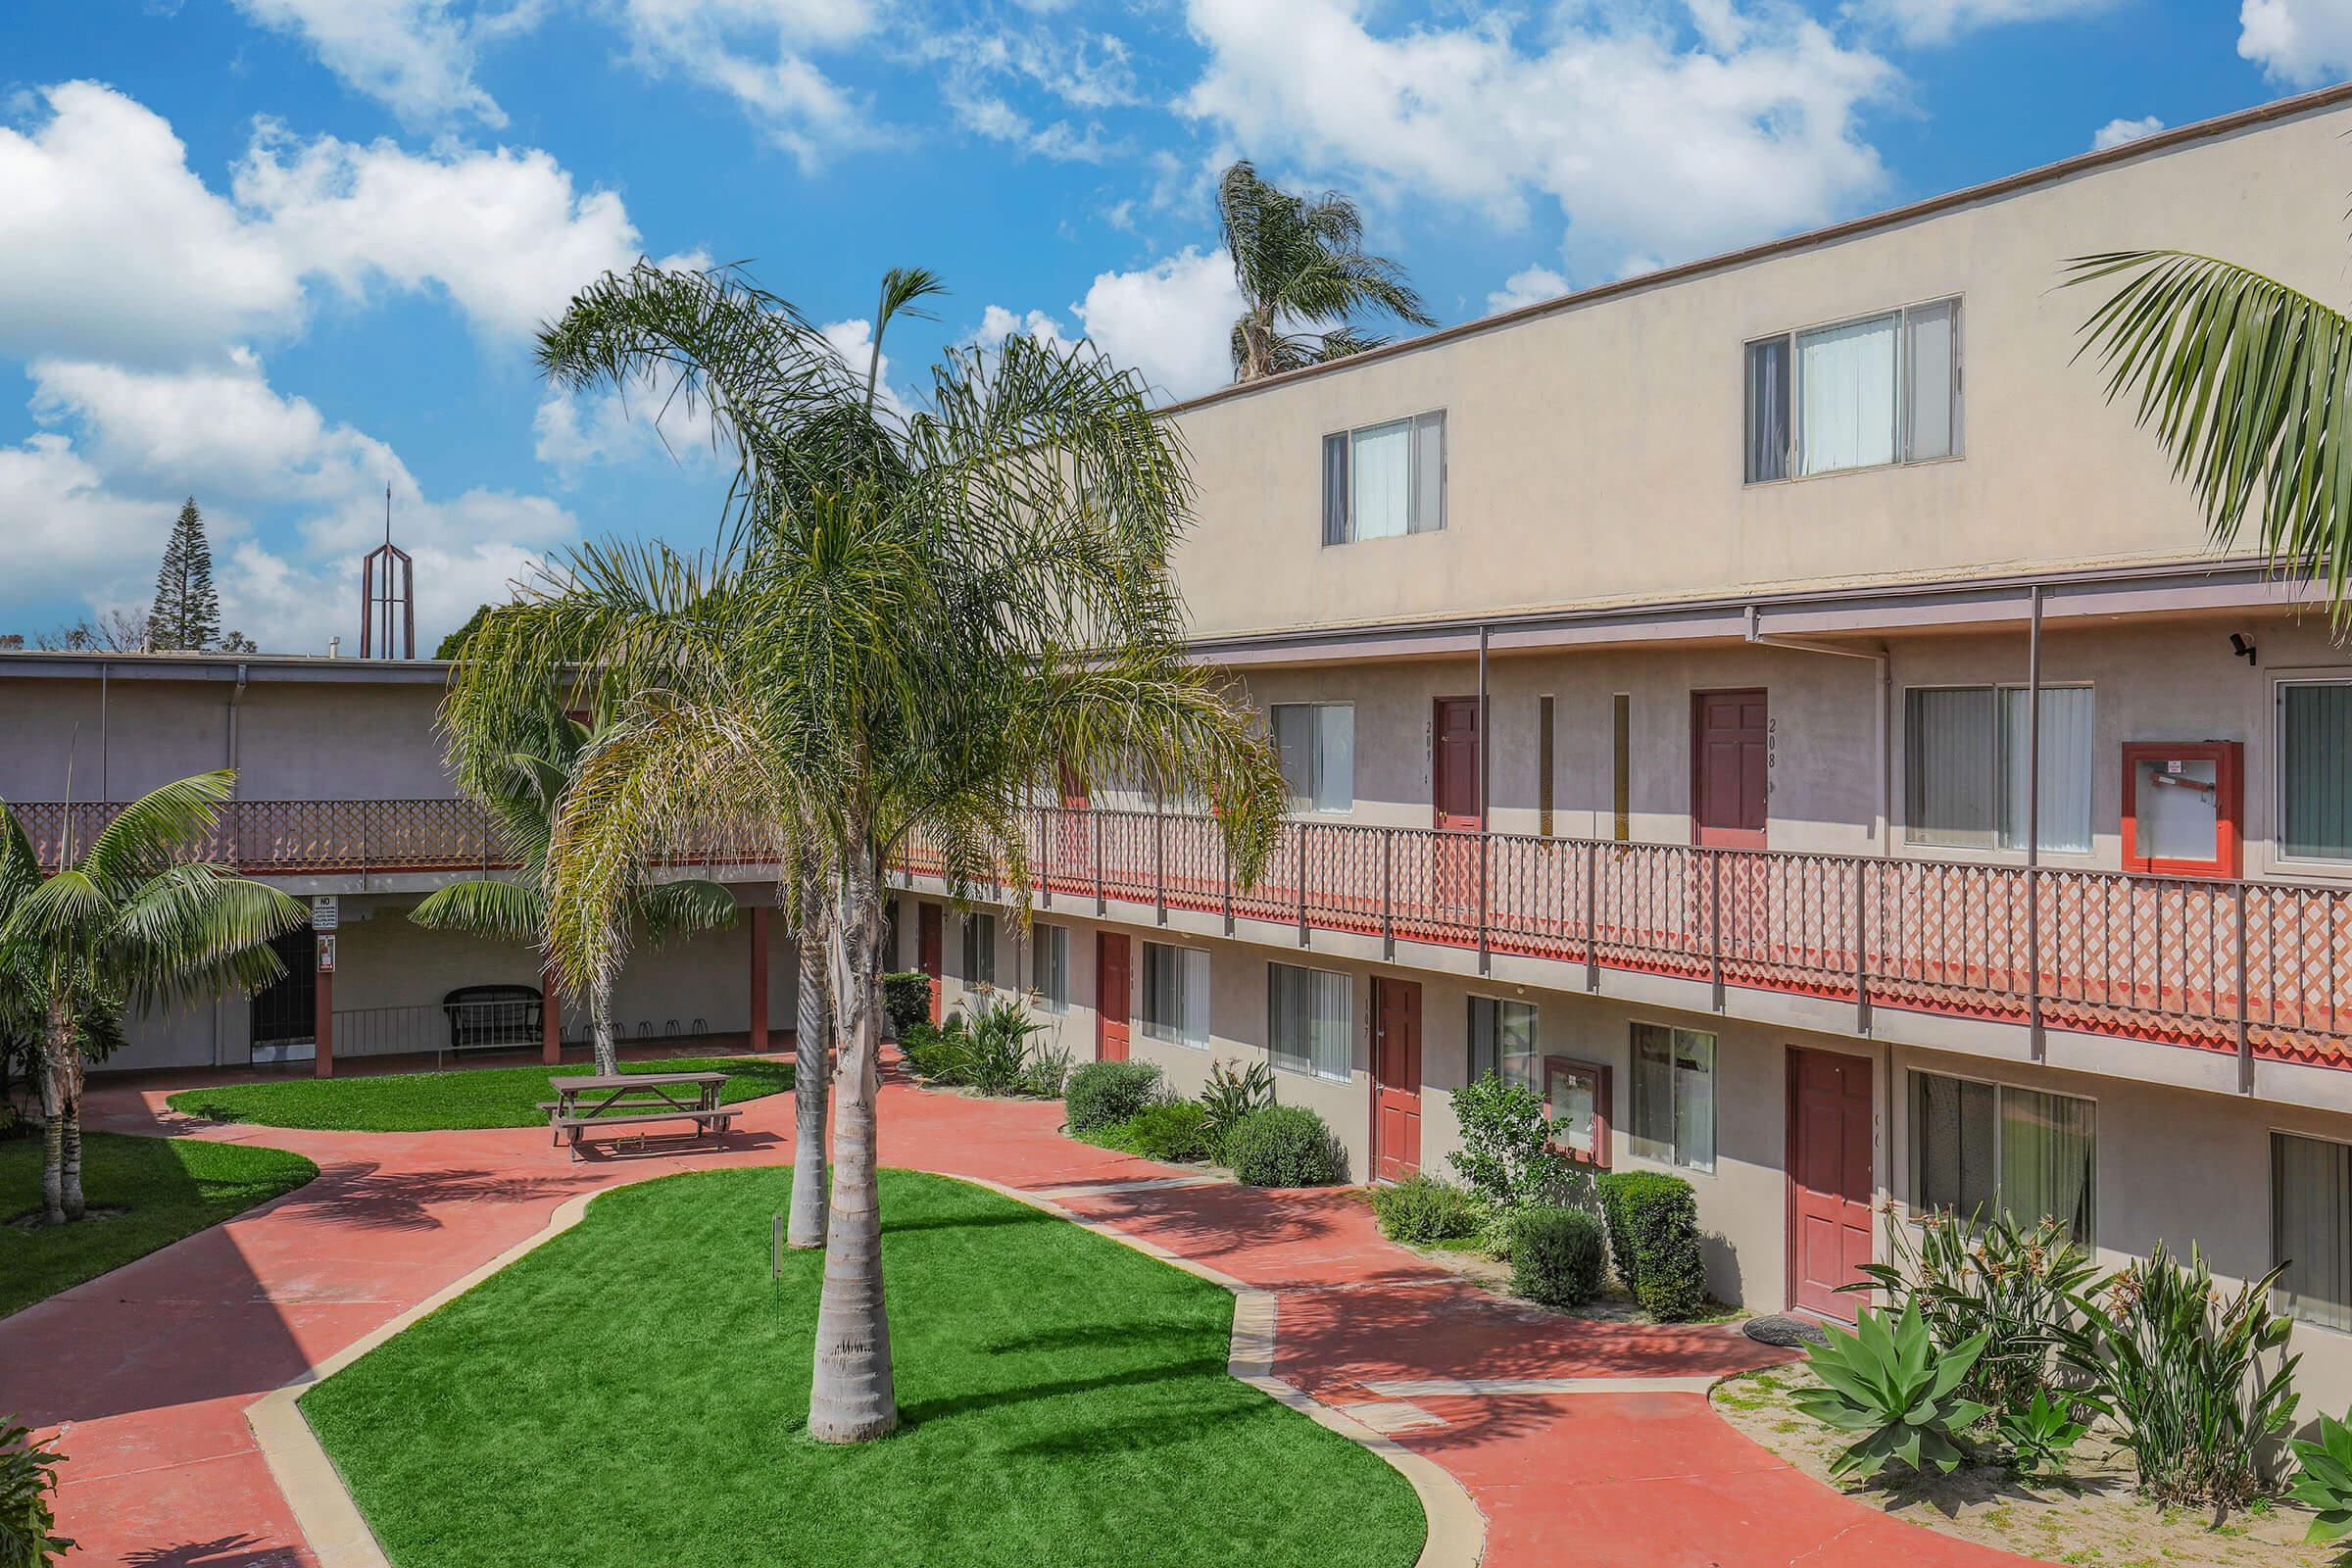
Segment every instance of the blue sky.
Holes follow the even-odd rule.
[[[1321,0],[1032,0],[965,6],[871,0],[11,0],[0,29],[0,629],[35,633],[76,614],[142,604],[178,499],[194,492],[211,522],[227,619],[272,650],[311,652],[357,630],[356,558],[378,536],[388,482],[400,540],[419,559],[420,636],[429,642],[547,552],[606,531],[706,538],[722,477],[686,428],[665,448],[637,406],[552,398],[531,372],[530,330],[595,273],[642,256],[682,263],[740,260],[860,355],[877,277],[890,265],[931,266],[951,286],[937,321],[893,329],[888,376],[907,398],[942,346],[1020,330],[1089,335],[1174,396],[1218,383],[1234,301],[1208,196],[1216,170],[1244,155],[1289,184],[1346,187],[1365,205],[1372,245],[1403,262],[1442,321],[1866,212],[2314,86],[2352,72],[2352,0],[1585,0],[1509,10]]]

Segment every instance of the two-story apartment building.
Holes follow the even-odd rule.
[[[1992,1204],[2063,1217],[2108,1262],[2192,1242],[2240,1279],[2282,1263],[2312,1394],[2328,1409],[2352,1397],[2352,660],[2309,592],[2215,549],[2160,449],[2075,351],[2098,291],[2059,286],[2072,256],[2160,245],[2236,259],[2325,298],[2343,294],[2352,93],[2339,89],[2132,144],[1867,220],[1612,284],[1174,407],[1200,493],[1180,567],[1199,649],[1265,711],[1294,792],[1294,817],[1265,878],[1235,887],[1204,818],[1106,790],[1039,812],[1032,854],[1045,882],[1026,941],[1004,907],[948,908],[915,855],[899,922],[905,961],[941,974],[948,1006],[977,984],[1032,989],[1078,1054],[1150,1058],[1189,1092],[1217,1060],[1270,1060],[1282,1099],[1320,1110],[1366,1180],[1448,1168],[1451,1089],[1492,1070],[1537,1087],[1572,1148],[1598,1165],[1673,1169],[1696,1187],[1715,1296],[1850,1318],[1855,1266],[1883,1245],[1876,1207]]]
[[[1267,873],[1240,885],[1199,811],[1074,779],[1033,813],[1034,923],[998,902],[954,908],[916,847],[900,872],[899,961],[938,975],[947,1007],[985,988],[1027,992],[1076,1055],[1150,1058],[1187,1092],[1219,1060],[1270,1061],[1283,1099],[1322,1112],[1365,1180],[1448,1168],[1451,1089],[1494,1070],[1544,1095],[1564,1145],[1596,1165],[1673,1169],[1697,1189],[1713,1294],[1752,1307],[1852,1315],[1840,1287],[1882,1243],[1877,1207],[1991,1204],[2062,1217],[2108,1262],[2193,1242],[2239,1279],[2282,1263],[2311,1396],[2331,1411],[2352,1402],[2352,661],[2310,593],[2214,550],[2157,446],[2074,351],[2097,293],[2058,286],[2070,256],[2159,244],[2237,259],[2327,298],[2343,293],[2352,89],[2334,89],[1734,255],[1648,274],[1173,407],[1198,485],[1197,523],[1178,560],[1200,657],[1265,711],[1295,801]],[[540,981],[527,952],[419,931],[402,916],[427,889],[496,861],[480,813],[454,798],[431,727],[441,665],[319,660],[0,655],[0,793],[63,837],[66,799],[106,803],[209,766],[241,771],[220,854],[299,893],[335,897],[335,967],[275,995],[147,1022],[120,1065],[222,1063],[429,1045],[452,989]],[[748,908],[738,927],[632,957],[616,1009],[630,1038],[785,1028],[794,969],[762,866],[717,865]]]

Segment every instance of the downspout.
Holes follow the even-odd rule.
[[[238,710],[248,684],[249,665],[240,661],[236,666],[235,680],[226,708],[224,761],[232,776],[231,787],[233,797],[239,759]],[[223,1029],[222,1018],[223,997],[217,991],[213,1002],[212,1065],[217,1068],[222,1065]]]
[[[101,679],[100,732],[100,756],[101,777],[100,799],[102,803],[111,803],[109,768],[109,692],[110,666],[108,662],[102,660],[99,664]]]
[[[1751,644],[1868,661],[1876,666],[1876,699],[1874,707],[1879,852],[1882,858],[1891,856],[1890,659],[1887,650],[1866,651],[1765,633],[1760,628],[1760,610],[1752,604],[1746,608],[1745,640]]]
[[[1477,681],[1478,754],[1478,906],[1477,946],[1479,974],[1484,975],[1492,970],[1488,927],[1491,903],[1490,885],[1492,853],[1490,810],[1490,782],[1493,742],[1489,712],[1489,657],[1490,627],[1480,625]]]
[[[2046,1057],[2046,1042],[2040,1007],[2040,943],[2038,887],[2039,724],[2041,706],[2041,643],[2044,592],[2037,581],[2030,589],[2028,722],[2027,854],[2028,1012],[2030,1055],[2036,1062]]]

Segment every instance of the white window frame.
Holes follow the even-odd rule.
[[[994,913],[986,910],[968,910],[962,916],[959,981],[966,991],[991,992],[995,989],[997,934]],[[975,972],[984,968],[985,974]]]
[[[1628,1076],[1625,1130],[1631,1154],[1650,1164],[1712,1175],[1720,1158],[1723,1048],[1719,1032],[1695,1029],[1655,1017],[1636,1016],[1629,1018],[1626,1039]],[[1643,1026],[1664,1030],[1671,1037],[1684,1034],[1707,1038],[1711,1043],[1709,1109],[1710,1113],[1709,1144],[1716,1155],[1703,1163],[1688,1159],[1672,1138],[1665,1141],[1671,1148],[1666,1158],[1642,1152],[1641,1146],[1659,1142],[1643,1135],[1641,1062],[1634,1029]]]
[[[1136,1026],[1148,1039],[1188,1049],[1207,1051],[1214,1029],[1208,1012],[1213,992],[1213,962],[1206,949],[1179,944],[1141,940],[1134,969],[1135,998],[1132,1012]],[[1152,949],[1179,956],[1179,1014],[1193,1014],[1196,1009],[1185,981],[1193,977],[1196,957],[1201,993],[1197,1000],[1198,1038],[1184,1032],[1182,1019],[1165,1025],[1148,1015],[1151,996],[1149,977]]]
[[[1354,774],[1354,702],[1309,700],[1268,704],[1268,731],[1276,740],[1279,754],[1279,722],[1277,715],[1287,710],[1309,710],[1313,714],[1308,752],[1308,781],[1304,798],[1292,794],[1287,805],[1292,815],[1351,816],[1355,801]],[[1326,808],[1314,804],[1322,792],[1326,762],[1323,745],[1322,714],[1325,710],[1347,710],[1349,732],[1348,764],[1347,783],[1347,806]]]
[[[1903,1207],[1915,1224],[1932,1211],[1921,1205],[1919,1168],[1922,1152],[1917,1134],[1916,1080],[1927,1076],[1988,1087],[1995,1091],[1993,1164],[1996,1194],[2002,1153],[2003,1122],[2001,1097],[2010,1091],[2046,1095],[2089,1104],[2092,1115],[2090,1235],[2076,1240],[2085,1250],[2095,1252],[2102,1200],[2098,1179],[2100,1133],[2099,1096],[2012,1082],[1977,1074],[1906,1065],[1900,1115],[1905,1145],[1901,1173],[1908,1190]]]
[[[2000,790],[2006,774],[2007,726],[2003,707],[2006,694],[2029,692],[2028,683],[2009,681],[1913,682],[1902,687],[1899,745],[1903,770],[1902,807],[1904,847],[1968,856],[2023,858],[2027,851],[2020,823],[2020,843],[2004,844]],[[1986,846],[1921,837],[1922,824],[1914,819],[1911,802],[1914,788],[1912,692],[1951,692],[1955,691],[1988,691],[1993,694],[1994,790],[1993,843]],[[2099,779],[2097,769],[2100,754],[2097,726],[2098,683],[2090,680],[2043,681],[2041,691],[2089,691],[2092,695],[2092,772],[2089,782],[2090,844],[2082,850],[2043,848],[2039,854],[2064,858],[2086,864],[2097,855]]]
[[[1400,425],[1405,428],[1408,451],[1406,486],[1407,517],[1404,533],[1381,538],[1405,538],[1446,530],[1447,502],[1447,411],[1443,407],[1326,433],[1318,447],[1321,506],[1317,526],[1324,549],[1382,541],[1359,538],[1355,518],[1353,470],[1355,443],[1360,437],[1387,432]],[[1435,420],[1439,446],[1438,516],[1428,520],[1419,515],[1422,481],[1421,442],[1415,437],[1423,422]],[[1348,489],[1339,538],[1332,537],[1333,499],[1331,495],[1330,442],[1345,440],[1348,452]]]
[[[2327,876],[2341,876],[2352,871],[2352,858],[2330,858],[2291,854],[2286,845],[2287,816],[2285,753],[2287,738],[2285,715],[2287,687],[2294,686],[2352,686],[2352,672],[2316,671],[2276,674],[2272,682],[2271,732],[2268,752],[2272,775],[2271,803],[2273,822],[2271,841],[2273,859],[2278,867],[2299,869]]]
[[[1529,1064],[1531,1076],[1526,1084],[1540,1096],[1544,1094],[1544,1056],[1541,1004],[1522,997],[1508,997],[1482,991],[1473,991],[1466,996],[1464,1016],[1467,1035],[1474,1004],[1481,1002],[1489,1004],[1497,1009],[1494,1015],[1497,1028],[1500,1024],[1500,1007],[1504,1005],[1525,1006],[1532,1014],[1532,1043],[1534,1048]],[[1466,1041],[1466,1071],[1472,1082],[1484,1075],[1479,1064],[1481,1044],[1473,1034]],[[1516,1082],[1503,1074],[1500,1042],[1498,1038],[1493,1042],[1493,1070],[1506,1082]]]
[[[2278,1231],[2279,1216],[2278,1198],[2276,1140],[2283,1136],[2339,1147],[2352,1147],[2352,1140],[2337,1139],[2293,1128],[2274,1125],[2267,1129],[2266,1153],[2266,1240],[2270,1267],[2278,1266],[2282,1260],[2278,1255]],[[2320,1333],[2341,1336],[2352,1334],[2351,1330],[2321,1322],[2296,1312],[2282,1285],[2273,1287],[2272,1299],[2275,1310],[2293,1319],[2300,1333]],[[2352,1204],[2352,1194],[2346,1194],[2346,1202]]]
[[[1268,1064],[1276,1070],[1327,1082],[1351,1082],[1358,1010],[1355,979],[1350,973],[1268,959],[1266,993],[1267,1030],[1265,1047]],[[1311,1049],[1301,1054],[1307,1065],[1299,1066],[1284,1060],[1278,1054],[1273,1027],[1273,976],[1276,969],[1288,969],[1338,980],[1346,999],[1346,1015],[1343,1033],[1343,1063],[1338,1071],[1328,1071],[1313,1062]]]
[[[1032,926],[1032,993],[1040,1006],[1054,1014],[1065,1014],[1070,1007],[1069,928],[1065,925],[1035,922]],[[1047,985],[1049,974],[1054,983]]]
[[[1966,456],[1964,337],[1967,313],[1963,295],[1955,293],[1917,300],[1891,307],[1760,334],[1742,341],[1740,352],[1741,417],[1739,446],[1743,486],[1749,488],[1956,461]],[[1800,473],[1798,457],[1802,450],[1802,369],[1796,344],[1801,337],[1892,318],[1895,322],[1894,397],[1891,462]],[[1911,403],[1908,388],[1912,314],[1946,305],[1952,306],[1952,362],[1950,399],[1954,414],[1949,453],[1914,459]],[[1788,368],[1788,447],[1783,456],[1783,474],[1776,478],[1751,478],[1745,473],[1752,415],[1748,382],[1748,349],[1772,341],[1784,342]]]

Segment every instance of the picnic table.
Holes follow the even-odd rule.
[[[739,1112],[721,1104],[721,1091],[729,1076],[720,1072],[563,1075],[548,1080],[558,1100],[539,1103],[549,1114],[553,1142],[568,1142],[572,1159],[579,1160],[582,1133],[598,1128],[690,1119],[717,1147]]]

